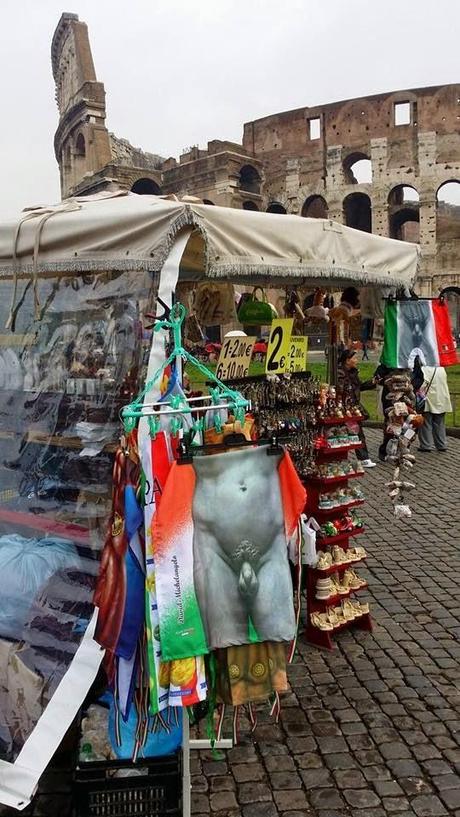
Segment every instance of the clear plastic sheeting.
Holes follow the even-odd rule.
[[[18,276],[16,293],[13,300],[14,276],[0,277],[0,760],[14,762],[70,665],[93,614],[93,592],[110,509],[113,456],[119,435],[119,409],[137,394],[147,360],[152,334],[144,329],[143,314],[154,311],[154,284],[151,272],[124,271],[78,275],[40,274],[36,288],[30,276]],[[14,305],[14,332],[5,328],[13,301]]]

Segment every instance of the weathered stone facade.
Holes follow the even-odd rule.
[[[105,87],[96,78],[86,26],[76,15],[63,14],[53,37],[52,61],[60,119],[55,138],[55,153],[60,168],[62,197],[120,187],[140,193],[194,195],[210,204],[330,218],[380,235],[421,242],[422,259],[418,288],[423,295],[438,291],[439,285],[460,284],[460,191],[460,135],[460,84],[394,92],[317,107],[279,113],[245,124],[242,145],[220,140],[209,141],[206,151],[194,146],[177,161],[133,148],[127,140],[117,138],[106,129]],[[454,191],[451,203],[439,191]]]
[[[241,145],[217,140],[210,142],[206,151],[194,147],[180,157],[179,163],[173,158],[165,159],[155,154],[145,152],[108,132],[106,125],[105,92],[103,84],[97,81],[89,42],[87,26],[73,14],[63,14],[55,32],[52,45],[52,63],[60,119],[55,138],[55,154],[60,168],[62,196],[91,193],[106,189],[124,188],[135,192],[157,194],[162,193],[193,194],[213,204],[259,209],[263,206],[261,172],[262,164]]]
[[[423,253],[419,287],[423,292],[431,292],[433,276],[442,277],[443,282],[460,283],[460,195],[457,206],[437,202],[438,190],[447,182],[460,182],[460,84],[380,95],[276,114],[244,125],[243,145],[263,160],[265,174],[264,207],[277,202],[288,212],[306,215],[327,215],[337,221],[373,231],[381,235],[420,241]],[[367,161],[367,179],[359,183],[353,174],[354,163]],[[402,124],[396,124],[401,113],[405,115]]]

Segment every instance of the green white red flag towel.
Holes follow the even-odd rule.
[[[457,354],[448,307],[444,300],[417,300],[388,301],[385,309],[384,322],[384,345],[380,362],[391,368],[407,368],[412,369],[415,358],[418,354],[422,365],[446,367],[457,363]]]

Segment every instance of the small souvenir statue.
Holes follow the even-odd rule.
[[[304,332],[304,328],[305,316],[300,305],[300,299],[296,290],[289,290],[286,295],[285,312],[286,316],[294,318],[293,330],[292,334],[297,334],[302,335]]]
[[[347,287],[342,294],[340,304],[329,311],[329,316],[331,321],[336,324],[337,330],[337,338],[346,343],[348,341],[350,333],[350,323],[352,318],[359,314],[360,305],[359,292],[355,287]]]

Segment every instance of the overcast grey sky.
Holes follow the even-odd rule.
[[[50,61],[50,41],[62,11],[74,12],[87,22],[98,79],[104,82],[107,94],[107,128],[138,146],[165,156],[179,155],[183,148],[215,138],[241,141],[244,122],[273,112],[391,90],[456,82],[460,79],[458,37],[460,26],[460,2],[454,0],[256,0],[39,0],[0,0],[0,70],[2,118],[0,129],[1,182],[0,193],[0,217],[29,205],[59,200],[59,178],[53,151],[53,136],[58,121]]]

